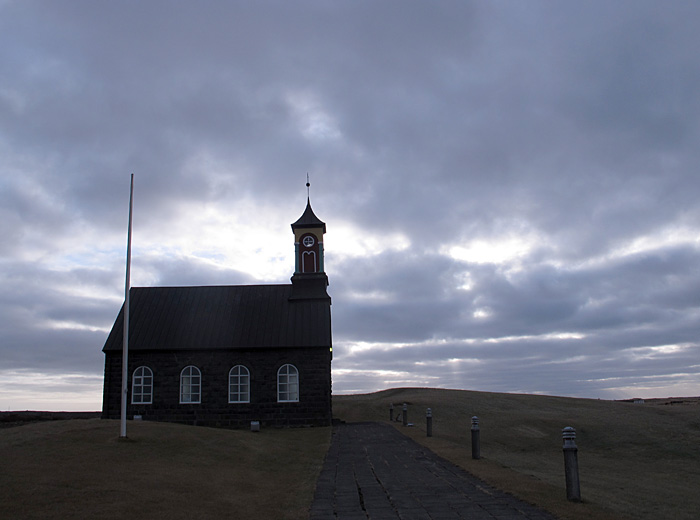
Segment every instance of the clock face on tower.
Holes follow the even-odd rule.
[[[315,240],[313,236],[308,235],[303,238],[302,242],[304,246],[305,247],[309,248],[313,246],[315,242]]]

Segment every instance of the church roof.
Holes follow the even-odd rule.
[[[330,300],[289,300],[293,285],[251,285],[245,286],[153,287],[132,288],[130,292],[129,350],[173,350],[284,347],[331,347],[331,333]],[[103,352],[121,350],[123,339],[123,305],[104,346]]]
[[[319,219],[314,213],[311,207],[310,203],[310,199],[307,199],[307,205],[305,210],[301,217],[295,222],[291,226],[294,231],[297,228],[316,228],[320,227],[323,228],[323,233],[326,233],[326,224]]]

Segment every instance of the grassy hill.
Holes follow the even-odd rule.
[[[331,437],[331,428],[267,430],[258,433],[150,422],[128,422],[128,440],[119,440],[119,421],[90,419],[33,422],[22,426],[0,429],[0,519],[138,519],[145,518],[182,519],[263,518],[296,520],[306,518],[318,474]]]
[[[416,426],[405,428],[394,422],[397,429],[488,482],[543,507],[562,518],[575,520],[644,519],[696,519],[700,506],[700,399],[652,400],[642,404],[568,398],[429,389],[397,389],[370,394],[333,397],[334,416],[346,421],[388,421],[390,403],[398,413],[403,402],[409,403],[409,419]],[[118,440],[119,422],[96,419],[45,420],[47,416],[32,414],[33,422],[0,430],[0,517],[9,519],[122,518],[233,518],[306,519],[318,473],[331,438],[331,428],[267,430],[257,433],[149,422],[128,422],[129,440]],[[561,429],[566,426],[576,427],[583,504],[568,503],[565,498]],[[471,460],[470,419],[475,414],[481,419],[481,460]],[[433,438],[425,437],[425,409],[433,408]],[[22,422],[17,416],[6,416],[7,421]]]
[[[394,404],[396,415],[404,402],[409,404],[408,419],[416,425],[411,429],[394,422],[400,430],[440,455],[498,487],[545,508],[562,518],[577,519],[697,519],[700,509],[700,402],[698,398],[649,400],[644,404],[584,399],[430,389],[396,389],[371,394],[334,397],[334,415],[346,421],[388,421],[390,404]],[[576,428],[583,505],[566,502],[561,431],[566,425]],[[480,418],[482,460],[471,460],[470,427],[473,414]],[[433,410],[433,437],[427,439],[425,413],[428,406]]]

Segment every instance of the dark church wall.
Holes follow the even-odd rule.
[[[278,427],[311,425],[322,426],[331,424],[331,354],[329,348],[275,348],[271,349],[187,351],[134,351],[129,353],[129,401],[127,407],[127,416],[130,420],[135,415],[141,415],[143,419],[230,428],[249,427],[251,419],[260,421],[261,425]],[[119,419],[121,403],[121,352],[106,352],[103,402],[103,418]],[[277,371],[284,364],[293,364],[299,371],[299,402],[277,403]],[[202,372],[201,404],[179,404],[180,372],[189,365],[194,365]],[[131,388],[133,371],[140,366],[148,366],[153,372],[153,403],[146,405],[131,405]],[[245,365],[250,372],[250,403],[228,403],[228,377],[230,369],[236,365]]]

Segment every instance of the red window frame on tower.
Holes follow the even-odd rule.
[[[318,238],[312,233],[306,233],[300,237],[299,246],[300,261],[299,264],[301,273],[314,273],[319,272],[320,247]]]

